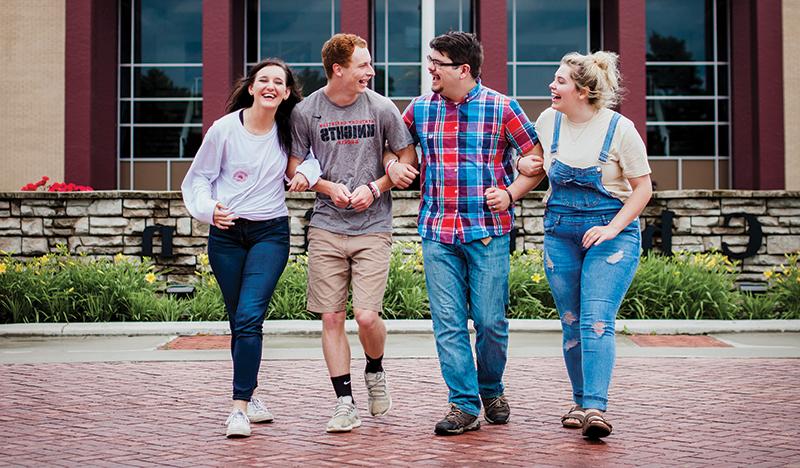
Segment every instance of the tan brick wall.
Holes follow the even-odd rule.
[[[25,183],[38,180],[42,175],[48,175],[51,179],[61,181],[64,174],[65,30],[65,0],[2,0],[0,12],[0,104],[0,175],[0,190],[17,190]]]
[[[782,1],[783,31],[783,54],[784,80],[785,160],[786,190],[800,190],[800,132],[796,131],[800,128],[800,95],[797,91],[796,86],[797,79],[800,74],[800,31],[797,27],[800,22],[800,1]]]

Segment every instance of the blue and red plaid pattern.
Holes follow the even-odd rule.
[[[403,118],[422,151],[421,176],[422,195],[417,229],[422,238],[450,244],[458,241],[466,243],[479,239],[504,235],[513,228],[513,206],[507,211],[491,212],[483,195],[486,188],[494,186],[504,189],[513,182],[513,148],[521,154],[527,154],[539,142],[534,127],[516,101],[478,83],[467,95],[464,101],[456,104],[435,93],[431,93],[415,98],[404,111]]]

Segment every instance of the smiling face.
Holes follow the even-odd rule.
[[[337,64],[334,69],[335,73],[341,77],[345,85],[345,88],[357,94],[361,94],[365,92],[369,85],[369,81],[374,77],[375,72],[371,64],[371,54],[367,48],[357,47],[354,50],[347,67],[342,66]]]
[[[579,106],[590,105],[588,101],[588,91],[585,89],[578,89],[575,82],[571,77],[572,69],[567,65],[562,64],[555,73],[554,80],[550,83],[549,87],[551,94],[551,107],[556,110],[565,113],[579,108]]]
[[[287,78],[284,69],[276,65],[269,65],[262,68],[257,72],[253,82],[248,88],[249,92],[254,98],[253,106],[260,106],[268,108],[277,108],[283,100],[288,98],[291,90],[286,85]]]
[[[431,50],[427,65],[427,69],[432,78],[431,90],[435,93],[440,94],[446,94],[448,90],[451,90],[459,84],[463,65],[454,66],[445,64],[453,63],[446,53],[443,53],[436,50]]]

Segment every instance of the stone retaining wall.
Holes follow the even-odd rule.
[[[40,255],[52,250],[60,243],[66,244],[72,252],[85,252],[91,255],[111,256],[120,252],[129,255],[140,255],[142,251],[142,233],[148,226],[161,225],[174,228],[173,258],[159,257],[161,239],[157,234],[153,241],[156,263],[170,269],[170,281],[185,281],[191,278],[199,254],[205,251],[208,226],[193,220],[184,207],[179,192],[110,192],[72,193],[16,192],[0,194],[0,249],[23,258]],[[740,280],[763,281],[762,271],[783,262],[784,254],[800,251],[800,192],[772,191],[688,191],[658,191],[642,216],[643,227],[659,224],[664,210],[672,211],[672,250],[702,251],[722,248],[724,242],[732,252],[742,252],[750,241],[742,214],[753,215],[761,226],[763,237],[755,255],[742,260]],[[541,192],[534,192],[517,204],[517,234],[515,244],[517,249],[541,248],[543,234]],[[394,197],[394,240],[419,241],[416,228],[419,198],[418,192],[395,192]],[[305,215],[313,205],[313,194],[291,194],[287,200],[291,218],[292,254],[304,252]],[[656,237],[653,244],[660,247],[660,239]],[[725,226],[725,215],[732,215]]]

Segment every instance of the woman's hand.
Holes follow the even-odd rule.
[[[595,226],[587,230],[584,235],[582,241],[583,248],[587,248],[598,245],[607,240],[612,240],[621,232],[616,228],[609,225],[605,226]]]
[[[544,161],[543,157],[539,155],[531,155],[527,156],[524,156],[519,159],[517,164],[517,168],[520,174],[529,177],[533,177],[542,173]]]
[[[238,217],[229,211],[229,209],[222,204],[223,203],[218,202],[215,207],[213,215],[213,225],[220,229],[225,230],[234,225],[234,222]]]
[[[304,191],[308,189],[309,185],[308,179],[300,172],[296,172],[289,185],[288,190],[290,192],[300,192]]]
[[[510,195],[506,190],[495,187],[488,187],[485,191],[486,202],[491,211],[495,212],[507,210],[511,204],[511,199]]]
[[[352,194],[346,186],[342,184],[337,183],[332,185],[329,195],[335,205],[339,208],[347,208],[351,203],[351,198]]]

